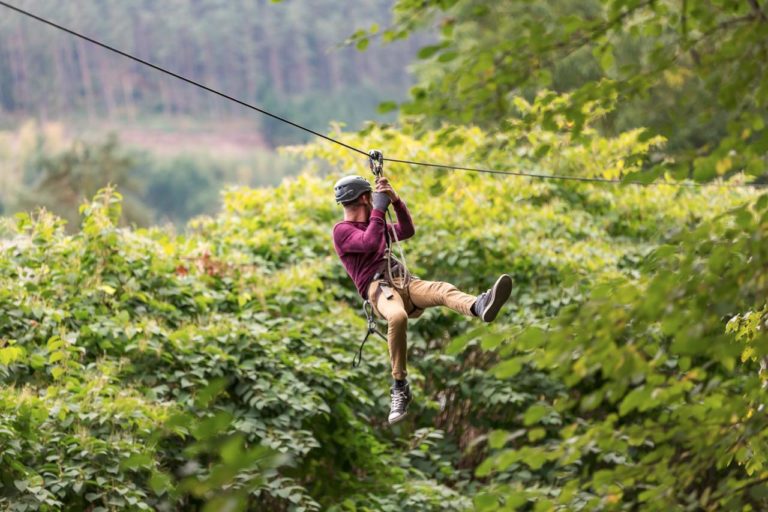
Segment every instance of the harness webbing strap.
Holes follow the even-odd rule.
[[[379,331],[376,326],[375,319],[373,312],[373,305],[366,299],[363,304],[363,310],[367,320],[368,328],[367,332],[361,343],[361,344],[357,353],[353,359],[353,368],[357,368],[362,362],[362,353],[364,346],[371,334],[376,334],[386,341],[387,339],[385,335]]]
[[[385,257],[387,265],[385,271],[386,277],[388,281],[396,290],[400,291],[407,290],[411,280],[411,275],[408,270],[403,249],[398,239],[390,211],[386,210],[389,217],[392,236],[399,251],[400,261],[396,260],[398,264],[396,267],[399,271],[399,275],[395,275],[392,269],[392,242],[389,233],[389,229],[385,227],[385,235],[387,246]]]

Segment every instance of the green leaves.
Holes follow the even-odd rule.
[[[655,402],[652,398],[652,390],[647,386],[640,386],[627,394],[620,404],[619,413],[620,415],[624,416],[636,409],[642,411],[652,407]]]
[[[386,102],[382,102],[379,104],[377,109],[379,113],[385,114],[394,111],[398,109],[398,103],[391,101]]]
[[[239,188],[226,191],[223,213],[196,221],[185,235],[120,228],[110,216],[111,194],[88,204],[85,231],[68,237],[46,213],[21,219],[0,254],[0,348],[23,347],[23,355],[0,367],[0,444],[5,447],[3,481],[27,481],[32,473],[44,475],[43,490],[61,486],[55,497],[70,506],[94,506],[172,508],[193,499],[210,507],[273,506],[310,510],[359,509],[463,510],[475,500],[478,507],[636,508],[653,498],[670,508],[696,508],[706,492],[694,482],[710,481],[706,503],[746,497],[732,492],[765,469],[760,363],[768,348],[763,336],[762,271],[765,262],[764,201],[735,209],[753,194],[734,189],[606,186],[448,173],[417,173],[392,164],[391,176],[417,219],[419,235],[407,244],[410,265],[425,279],[443,279],[474,295],[503,271],[513,276],[513,295],[492,326],[435,308],[409,326],[409,370],[418,399],[406,424],[382,430],[388,403],[388,361],[386,344],[367,344],[364,367],[352,372],[347,364],[364,328],[355,293],[331,251],[330,229],[340,213],[328,199],[328,179],[306,175],[269,190]],[[469,158],[512,169],[536,167],[579,175],[619,173],[644,160],[654,143],[640,130],[606,138],[591,127],[604,113],[599,106],[579,112],[584,123],[577,145],[562,96],[545,92],[528,101],[518,100],[521,119],[507,121],[504,134],[453,126],[434,131],[372,127],[363,135],[343,134],[344,141],[382,148],[387,154],[459,163]],[[341,170],[357,165],[356,156],[322,145],[300,150]]]
[[[418,58],[423,60],[430,58],[443,49],[447,45],[443,44],[434,45],[426,46],[420,49],[417,55]]]
[[[24,356],[24,351],[21,347],[15,346],[10,346],[8,347],[0,348],[0,364],[8,366],[13,363],[20,360]]]
[[[265,216],[246,216],[253,222],[244,230],[238,213],[229,214],[201,235],[175,235],[117,228],[113,218],[116,196],[106,193],[84,207],[84,231],[73,236],[49,228],[56,225],[47,213],[23,219],[18,235],[39,241],[0,251],[0,321],[2,358],[9,364],[0,366],[0,440],[6,469],[0,471],[2,480],[26,482],[28,472],[41,472],[62,502],[74,508],[93,506],[144,509],[176,505],[192,492],[211,507],[245,501],[257,494],[272,503],[288,503],[308,511],[321,508],[305,487],[279,474],[286,463],[300,465],[310,457],[341,467],[350,459],[379,480],[402,478],[389,470],[393,458],[372,457],[384,452],[368,426],[357,422],[356,414],[373,415],[370,381],[363,373],[337,372],[336,362],[348,360],[350,341],[357,338],[356,311],[339,314],[334,291],[325,295],[319,275],[328,275],[328,227],[314,224],[320,208],[301,209],[308,219],[295,225],[296,216],[275,210],[269,214],[285,223],[281,244],[274,245],[275,233],[261,233]],[[23,498],[13,495],[14,503],[53,503],[51,495],[27,488]],[[353,479],[329,480],[320,495],[346,492]],[[350,411],[342,426],[329,432],[330,409]],[[231,207],[248,208],[252,196],[244,192],[231,194]],[[223,252],[213,256],[199,249],[216,237]],[[296,199],[307,192],[302,185],[294,184],[292,193]],[[328,466],[322,462],[306,474],[323,474]],[[17,279],[20,269],[29,269],[30,280]],[[314,237],[319,259],[307,248]],[[291,311],[295,319],[288,323],[280,310]],[[287,208],[295,208],[295,201],[277,201]],[[353,436],[365,436],[359,444],[347,442]],[[321,182],[313,182],[319,203]],[[319,451],[321,438],[330,451]]]
[[[224,411],[222,411],[210,417],[200,420],[198,420],[191,430],[196,439],[201,440],[207,440],[222,433],[227,431],[233,420],[232,414]]]
[[[120,467],[125,470],[130,469],[147,468],[151,468],[154,464],[154,458],[150,454],[144,453],[132,455],[125,459],[120,462]]]
[[[468,331],[459,336],[454,337],[446,347],[445,352],[450,355],[456,355],[465,349],[467,345],[479,337],[486,329],[477,327]]]
[[[208,407],[214,399],[224,391],[230,383],[230,379],[226,378],[218,378],[209,383],[206,387],[200,390],[197,394],[195,400],[195,406],[200,409],[204,409]]]
[[[439,42],[423,46],[418,55],[417,80],[409,102],[401,106],[404,113],[420,115],[427,129],[447,124],[483,127],[493,133],[506,133],[505,123],[526,119],[517,112],[515,99],[549,87],[570,96],[558,109],[575,135],[575,143],[587,150],[591,146],[578,138],[585,121],[582,114],[596,106],[615,113],[601,127],[602,134],[616,137],[634,127],[647,127],[649,132],[669,140],[656,149],[653,160],[642,166],[645,171],[658,169],[679,179],[691,177],[691,166],[697,180],[705,181],[747,173],[757,176],[765,173],[766,132],[764,114],[768,105],[768,62],[756,56],[764,49],[764,16],[748,2],[732,5],[726,10],[713,5],[692,7],[687,1],[673,5],[644,1],[632,2],[601,0],[588,7],[578,3],[491,4],[484,1],[460,5],[440,3],[434,5],[402,0],[394,8],[401,20],[419,19],[421,23],[404,23],[410,33],[430,22],[443,24]],[[541,127],[555,132],[563,127],[551,117]],[[615,169],[615,177],[624,176],[626,169]],[[638,173],[635,177],[643,181],[649,176]]]
[[[504,361],[500,363],[491,370],[494,376],[501,379],[507,379],[513,377],[519,373],[523,366],[524,362],[524,358],[512,358]]]
[[[593,51],[593,55],[598,61],[600,66],[605,74],[609,75],[613,72],[615,64],[615,59],[612,46],[607,44],[600,46],[596,46]]]
[[[550,412],[550,408],[543,404],[535,404],[527,409],[523,417],[523,424],[527,426],[533,425],[538,422],[543,418]]]

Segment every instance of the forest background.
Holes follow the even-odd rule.
[[[494,176],[388,164],[387,171],[415,214],[418,236],[406,246],[414,272],[477,292],[502,271],[516,282],[510,304],[494,327],[480,326],[444,311],[431,311],[410,327],[410,370],[416,398],[408,420],[391,429],[384,420],[388,402],[386,346],[369,343],[361,369],[348,364],[364,329],[358,298],[331,250],[330,229],[340,214],[328,191],[338,175],[366,170],[360,155],[290,130],[8,11],[0,19],[0,200],[7,215],[0,228],[0,506],[14,510],[639,510],[765,510],[768,506],[768,426],[764,403],[768,349],[768,202],[762,188],[767,182],[768,14],[760,1],[560,0],[554,2],[461,0],[332,3],[190,0],[147,2],[19,0],[18,5],[241,98],[335,136],[360,149],[378,148],[390,157],[582,178],[624,180],[625,185]]]
[[[301,162],[276,154],[277,146],[308,141],[304,133],[177,81],[131,61],[115,57],[86,42],[39,26],[9,12],[0,19],[3,41],[0,51],[0,147],[4,159],[0,208],[7,213],[43,206],[75,222],[80,201],[108,182],[117,183],[127,200],[126,216],[140,225],[169,221],[181,226],[194,215],[215,212],[220,206],[219,191],[229,184],[272,185],[300,170]],[[405,98],[412,79],[406,69],[425,37],[362,53],[344,42],[355,26],[385,25],[391,18],[388,1],[357,1],[341,11],[334,2],[294,2],[278,6],[269,1],[205,2],[99,2],[79,1],[61,3],[22,1],[18,6],[44,12],[47,16],[147,60],[163,64],[181,74],[321,130],[334,121],[357,130],[365,120],[394,120],[376,113],[379,101]]]

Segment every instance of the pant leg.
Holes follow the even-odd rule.
[[[408,317],[403,299],[396,290],[391,289],[392,297],[387,297],[387,292],[377,293],[380,283],[376,281],[369,286],[368,295],[372,303],[376,299],[374,306],[376,312],[388,322],[387,338],[393,378],[400,380],[405,379],[407,375],[407,323]]]
[[[420,279],[413,279],[409,287],[409,292],[410,298],[414,306],[421,309],[438,306],[445,306],[453,310],[466,316],[474,316],[471,312],[471,308],[477,297],[463,292],[450,283],[442,282],[425,281]]]

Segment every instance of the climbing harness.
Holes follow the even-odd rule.
[[[377,328],[372,304],[368,300],[364,300],[363,307],[363,311],[366,317],[367,323],[367,332],[359,348],[358,352],[353,360],[353,368],[358,367],[362,362],[362,352],[365,344],[371,334],[376,334],[386,341],[387,339],[385,335]]]

